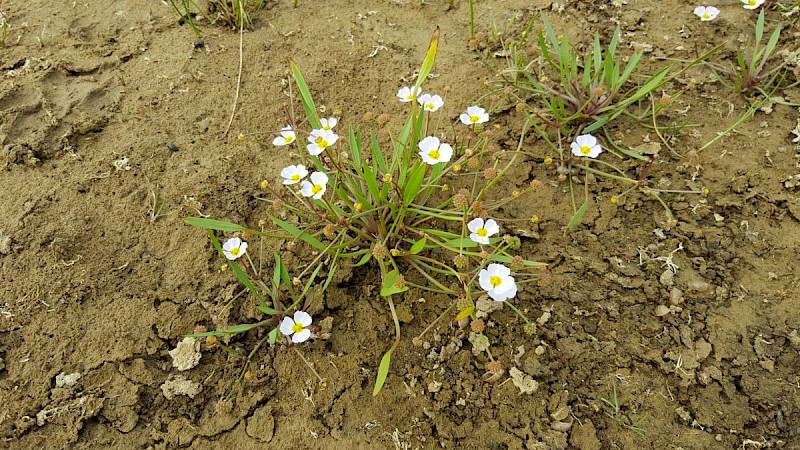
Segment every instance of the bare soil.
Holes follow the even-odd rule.
[[[751,36],[756,15],[733,1],[718,5],[723,12],[714,22],[702,23],[691,13],[695,5],[682,0],[620,2],[495,0],[476,3],[476,28],[485,35],[478,52],[469,47],[468,2],[391,0],[346,2],[274,1],[255,17],[255,30],[243,33],[244,64],[238,110],[229,135],[224,135],[235,93],[239,58],[239,33],[201,21],[205,45],[195,49],[193,32],[162,1],[68,2],[4,0],[0,11],[11,23],[6,48],[0,48],[0,293],[0,448],[194,448],[450,448],[703,449],[800,448],[800,279],[793,265],[800,251],[800,179],[798,108],[777,104],[759,112],[710,148],[691,153],[736,121],[753,101],[719,84],[706,66],[697,67],[669,85],[666,93],[686,91],[660,118],[662,125],[696,124],[666,130],[672,151],[663,150],[646,175],[653,183],[675,189],[710,189],[710,195],[676,195],[666,198],[679,223],[672,227],[657,200],[634,192],[614,206],[608,200],[623,187],[600,179],[591,185],[592,204],[578,229],[564,233],[572,211],[567,186],[543,160],[550,150],[533,136],[523,144],[530,156],[511,173],[497,194],[505,194],[537,177],[544,186],[500,211],[498,218],[522,237],[524,257],[548,263],[547,283],[523,288],[516,302],[538,325],[531,336],[508,308],[492,314],[487,329],[494,358],[539,387],[523,394],[507,374],[494,381],[485,380],[486,353],[474,354],[466,333],[446,315],[415,347],[411,342],[455,300],[411,291],[399,302],[404,335],[382,394],[371,396],[377,365],[393,339],[393,324],[373,273],[361,270],[337,281],[314,318],[332,318],[331,337],[296,348],[326,382],[322,385],[292,346],[261,347],[242,378],[245,359],[205,346],[198,366],[179,373],[168,352],[198,325],[214,328],[259,317],[245,300],[225,309],[240,288],[200,230],[183,224],[183,217],[201,215],[256,226],[270,206],[257,200],[261,179],[273,180],[291,158],[270,139],[284,123],[289,102],[285,83],[290,58],[301,67],[317,101],[328,112],[341,111],[341,126],[377,127],[361,120],[366,113],[391,115],[390,128],[404,118],[394,93],[413,79],[435,25],[442,27],[440,50],[428,91],[446,93],[443,132],[454,133],[457,114],[480,98],[493,114],[494,145],[514,149],[524,118],[489,90],[506,64],[501,40],[518,37],[528,20],[543,11],[577,43],[589,43],[596,30],[606,39],[617,22],[623,31],[622,53],[645,44],[650,58],[643,71],[691,58],[725,41],[713,62],[731,67],[736,49]],[[615,141],[632,148],[661,142],[653,131],[629,120],[610,128]],[[797,16],[767,15],[787,27],[778,48],[798,49]],[[264,334],[253,332],[228,341],[233,350],[249,352]],[[302,267],[303,259],[268,241],[266,255],[279,248],[293,267]],[[789,102],[800,102],[800,90],[795,87],[776,92]],[[153,198],[165,211],[169,214],[152,219]],[[800,70],[795,62],[786,83],[796,82]],[[607,405],[617,391],[619,412]]]

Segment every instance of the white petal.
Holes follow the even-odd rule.
[[[323,172],[315,172],[311,174],[311,179],[313,183],[314,184],[318,184],[323,185],[327,184],[327,183],[329,179],[327,175]]]
[[[303,330],[299,332],[294,334],[292,337],[292,342],[296,344],[304,342],[309,339],[311,335],[311,331],[308,329],[303,329]]]
[[[489,245],[490,243],[488,236],[482,237],[480,236],[476,233],[471,233],[469,237],[471,240],[479,244],[485,245]]]
[[[470,221],[467,225],[468,230],[474,233],[477,233],[478,229],[484,227],[484,219],[480,218],[474,218],[474,219]]]
[[[461,122],[466,125],[472,125],[469,114],[463,113],[459,116]]]
[[[296,311],[294,314],[294,321],[301,324],[305,327],[309,326],[312,322],[312,318],[307,312],[303,311]]]
[[[493,289],[493,287],[490,282],[491,275],[489,271],[485,269],[482,269],[479,274],[479,283],[480,287],[484,290],[489,291]]]
[[[597,145],[597,140],[591,133],[586,135],[581,135],[576,138],[575,142],[581,147],[585,146],[590,147]]]
[[[284,317],[283,320],[280,325],[280,329],[281,333],[287,336],[289,336],[293,334],[293,327],[295,323],[290,317]]]
[[[438,149],[440,145],[440,140],[436,137],[432,136],[428,136],[419,142],[418,147],[423,151],[427,153],[428,151]]]
[[[303,196],[308,197],[310,197],[314,195],[313,190],[312,192],[313,186],[309,181],[305,180],[302,183],[300,192]]]
[[[504,265],[500,264],[493,263],[488,265],[487,269],[491,275],[497,275],[503,277],[510,275],[510,269]]]
[[[446,162],[450,161],[451,157],[452,157],[453,153],[452,147],[448,144],[441,144],[439,148],[440,156],[439,161],[442,162]]]
[[[279,137],[275,137],[272,142],[274,146],[282,146],[287,145],[286,140],[281,136],[277,136]]]
[[[496,234],[499,232],[499,227],[495,220],[493,219],[488,219],[485,223],[484,227],[486,230],[489,236]]]

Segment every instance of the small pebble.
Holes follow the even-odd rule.
[[[695,280],[688,283],[688,287],[692,290],[701,293],[707,292],[711,289],[711,285],[705,281],[699,280]]]
[[[683,293],[680,289],[676,288],[674,288],[670,291],[669,300],[670,305],[676,306],[682,303],[684,299],[683,298]]]
[[[167,143],[166,145],[169,150],[173,152],[175,152],[179,151],[179,147],[176,145],[172,143]]]
[[[658,305],[655,310],[655,312],[656,316],[661,317],[662,317],[670,313],[670,310],[667,306],[663,305]]]
[[[196,39],[193,44],[194,48],[197,49],[203,48],[205,45],[205,43],[203,39]]]

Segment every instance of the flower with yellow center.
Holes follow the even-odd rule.
[[[422,89],[418,87],[403,87],[398,91],[397,96],[401,102],[408,103],[406,102],[411,102],[418,97]]]
[[[460,115],[460,120],[463,124],[468,125],[474,125],[484,123],[489,120],[489,116],[483,108],[476,106],[471,106],[467,108],[467,112]]]
[[[310,338],[312,332],[308,328],[312,322],[312,317],[307,312],[301,311],[296,311],[292,317],[284,317],[284,318],[279,327],[282,334],[288,337],[291,336],[292,342],[296,344],[304,342]]]
[[[334,117],[332,117],[325,119],[326,118],[320,119],[320,121],[323,130],[330,130],[334,128],[337,124],[338,123],[338,119]]]
[[[322,172],[315,172],[311,174],[311,182],[304,180],[300,191],[301,194],[306,197],[311,197],[314,199],[320,199],[326,191],[328,179],[328,176]]]
[[[517,292],[517,287],[514,279],[511,275],[511,270],[507,267],[501,264],[497,264],[493,263],[488,265],[486,269],[482,269],[479,273],[479,284],[482,289],[486,290],[489,296],[496,301],[503,301],[515,297]]]
[[[438,95],[432,95],[427,93],[422,95],[417,98],[418,103],[423,106],[424,110],[429,112],[433,112],[439,110],[443,105],[443,99]]]
[[[595,158],[602,152],[602,148],[595,137],[590,134],[578,136],[571,144],[571,149],[573,156]]]
[[[756,9],[761,6],[764,2],[764,0],[741,0],[745,9],[753,10]]]
[[[307,145],[307,149],[312,156],[317,156],[327,149],[329,147],[335,144],[338,139],[338,136],[330,130],[318,129],[314,129],[310,134],[308,138],[309,144]]]
[[[488,219],[485,222],[483,218],[475,218],[467,224],[467,228],[471,233],[469,237],[471,240],[479,244],[486,245],[490,243],[489,237],[498,233],[499,233],[499,227],[494,219]]]
[[[273,141],[273,145],[280,146],[284,146],[292,143],[296,140],[296,135],[291,126],[287,125],[286,127],[282,128],[280,132],[280,136],[276,137]]]
[[[225,256],[228,260],[234,260],[240,257],[246,253],[247,246],[248,244],[239,238],[231,238],[224,243],[222,248]]]
[[[304,165],[291,165],[286,167],[281,171],[280,175],[284,178],[283,183],[285,185],[289,185],[298,183],[304,178],[308,175],[308,171]]]
[[[701,21],[710,21],[717,17],[720,11],[720,10],[713,6],[697,6],[693,11],[695,15],[699,17]]]
[[[452,157],[453,153],[452,147],[448,144],[440,142],[439,138],[431,136],[429,136],[420,141],[418,145],[419,149],[420,149],[419,154],[423,161],[428,164],[431,165],[449,161]]]

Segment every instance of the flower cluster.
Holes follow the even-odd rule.
[[[716,18],[720,11],[719,9],[713,6],[697,6],[693,11],[695,15],[699,17],[701,21],[710,21]]]

